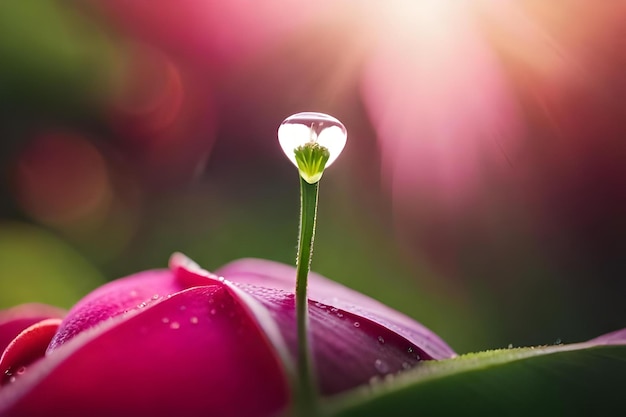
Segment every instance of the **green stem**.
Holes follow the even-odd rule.
[[[310,184],[300,176],[301,203],[300,228],[296,266],[297,270],[296,285],[296,306],[298,341],[297,361],[298,371],[298,382],[296,404],[297,417],[317,415],[317,393],[314,375],[312,369],[312,359],[310,355],[310,345],[308,337],[308,319],[307,282],[312,256],[317,213],[318,183]]]

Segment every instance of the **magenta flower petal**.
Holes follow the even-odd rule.
[[[40,321],[50,318],[61,318],[65,315],[65,311],[61,309],[43,304],[32,303],[17,306],[6,310],[0,311],[0,355],[11,341],[24,330],[30,326]]]
[[[371,379],[411,368],[422,360],[448,358],[454,356],[454,352],[436,335],[418,323],[372,299],[315,274],[309,276],[310,327],[313,343],[313,353],[321,391],[325,394],[333,394],[366,383]],[[296,352],[297,340],[295,322],[293,289],[295,277],[295,268],[269,261],[254,259],[245,259],[230,264],[216,271],[256,298],[271,311],[292,353]]]
[[[52,341],[48,349],[49,353],[81,332],[95,326],[103,321],[111,319],[125,313],[135,310],[139,310],[170,295],[187,288],[185,284],[178,281],[169,270],[149,270],[103,285],[85,297],[70,310],[57,335]]]
[[[52,318],[37,322],[21,332],[6,348],[0,357],[0,385],[15,382],[18,377],[25,373],[28,366],[40,359],[43,358],[47,347],[53,337],[57,331],[62,320],[58,318]]]
[[[626,328],[609,333],[600,336],[586,342],[586,343],[594,345],[621,345],[626,344]]]
[[[45,359],[34,365],[15,383],[0,389],[0,415],[33,416],[45,415],[84,416],[139,415],[162,416],[202,416],[209,415],[232,416],[273,415],[288,403],[287,383],[278,361],[254,321],[224,285],[211,285],[184,290],[145,308],[129,312],[76,335],[52,351]]]
[[[455,356],[455,352],[437,335],[413,319],[371,298],[313,272],[309,276],[308,296],[311,300],[338,308],[373,321],[396,332],[421,348],[431,359],[443,359]],[[284,264],[261,259],[243,259],[229,263],[215,272],[234,282],[262,287],[269,287],[292,293],[295,285],[295,268]]]

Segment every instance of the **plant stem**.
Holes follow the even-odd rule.
[[[297,360],[298,374],[298,382],[296,404],[297,417],[317,415],[317,392],[312,367],[312,362],[310,344],[308,336],[308,308],[307,287],[308,275],[311,263],[316,222],[318,193],[318,182],[310,184],[300,176],[301,204],[299,238],[296,265],[297,272],[296,283],[296,307],[298,342]]]

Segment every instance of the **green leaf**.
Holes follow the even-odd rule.
[[[339,417],[360,416],[574,416],[615,415],[623,412],[623,396],[626,389],[626,345],[599,345],[593,342],[535,348],[506,349],[463,355],[449,360],[424,362],[421,366],[409,372],[358,389],[330,400],[327,406],[328,415]]]

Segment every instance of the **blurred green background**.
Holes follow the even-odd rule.
[[[293,264],[295,257],[299,196],[297,172],[279,149],[275,131],[286,116],[302,111],[322,111],[337,117],[348,127],[348,145],[322,180],[314,270],[400,309],[437,332],[458,352],[491,348],[579,341],[626,326],[626,143],[626,56],[623,2],[555,4],[537,1],[495,2],[414,1],[366,2],[216,2],[185,1],[164,3],[113,1],[66,2],[46,1],[0,3],[0,308],[34,300],[68,308],[86,293],[106,281],[144,269],[165,267],[170,253],[181,250],[209,270],[241,257],[261,257]]]

